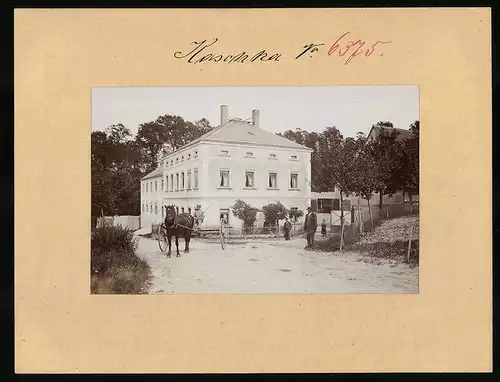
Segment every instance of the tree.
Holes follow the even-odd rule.
[[[382,131],[375,140],[366,145],[365,150],[369,151],[375,166],[375,171],[376,189],[379,194],[379,210],[382,211],[383,195],[391,195],[400,190],[398,178],[401,174],[401,170],[399,158],[401,154],[401,147],[397,141],[398,132],[394,131]]]
[[[361,138],[357,139],[349,137],[344,138],[335,126],[328,126],[322,133],[318,148],[318,160],[314,165],[319,167],[319,175],[322,179],[319,189],[321,191],[329,191],[338,188],[340,196],[341,244],[341,250],[343,244],[344,220],[344,215],[343,198],[355,190],[356,186],[355,180],[357,171],[356,164],[356,158],[361,147],[364,142]]]
[[[401,173],[401,185],[403,192],[408,194],[410,201],[410,206],[412,207],[414,194],[418,193],[419,187],[419,121],[416,121],[410,125],[410,130],[414,135],[410,138],[405,140],[401,143],[401,147],[399,161],[399,166]]]
[[[302,210],[294,209],[292,209],[288,211],[288,214],[289,218],[295,222],[301,217],[305,214],[304,213]]]
[[[244,225],[244,229],[247,230],[253,226],[256,220],[257,216],[258,209],[239,199],[235,203],[232,208],[234,216],[239,219],[243,221]]]
[[[373,194],[377,189],[376,166],[371,150],[367,149],[367,147],[362,147],[357,154],[355,166],[353,185],[352,189],[357,196],[367,200],[370,220],[372,228],[373,230],[373,219],[371,207],[371,198]],[[363,136],[358,135],[358,139],[364,140]]]
[[[271,203],[266,205],[262,207],[262,211],[264,214],[265,218],[264,225],[277,225],[278,221],[284,219],[287,214],[287,210],[282,203],[278,201],[277,203]]]
[[[147,164],[148,172],[154,170],[161,155],[165,155],[180,148],[193,140],[198,138],[212,129],[208,121],[204,117],[194,123],[186,121],[181,117],[167,114],[158,117],[155,121],[146,122],[140,125],[138,131],[136,138],[137,145],[141,150]]]

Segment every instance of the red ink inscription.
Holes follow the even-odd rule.
[[[359,40],[353,41],[355,40],[347,41],[344,38],[351,33],[347,32],[342,35],[333,43],[328,51],[328,56],[332,56],[334,53],[338,52],[338,57],[347,57],[346,61],[343,64],[347,65],[352,62],[354,58],[364,53],[364,56],[367,57],[371,56],[376,49],[377,45],[382,44],[388,44],[392,41],[381,41],[379,40],[372,44],[371,45],[365,41]]]

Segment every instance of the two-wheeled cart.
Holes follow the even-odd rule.
[[[219,239],[222,249],[225,250],[227,246],[228,237],[229,233],[229,227],[224,218],[221,218],[220,221],[219,226],[211,227],[200,227],[197,223],[199,221],[195,221],[195,228],[191,228],[180,225],[182,227],[192,231],[193,232],[192,236],[199,237],[215,236]],[[163,221],[158,227],[157,232],[153,232],[153,237],[157,240],[159,247],[162,252],[166,252],[168,246],[167,229]]]

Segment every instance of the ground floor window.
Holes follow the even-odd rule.
[[[192,208],[188,207],[188,214],[191,215],[191,209]]]
[[[181,213],[184,213],[185,210],[184,207],[181,207]]]
[[[229,222],[229,209],[220,209],[220,215],[219,219],[224,219],[227,225]]]
[[[317,199],[317,211],[320,213],[329,213],[333,210],[338,210],[338,199]]]

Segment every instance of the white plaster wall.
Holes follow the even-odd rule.
[[[149,226],[156,223],[161,220],[161,207],[163,199],[163,193],[161,189],[161,185],[162,177],[158,175],[158,177],[146,179],[141,181],[141,217],[140,222],[141,228]],[[145,191],[145,186],[146,182],[148,185],[148,192]],[[156,204],[158,206],[156,214],[154,207]],[[148,208],[147,212],[144,207],[147,203]],[[157,183],[157,188],[155,192],[155,180]],[[153,207],[153,212],[150,208],[152,203]],[[151,191],[151,185],[154,188]]]

